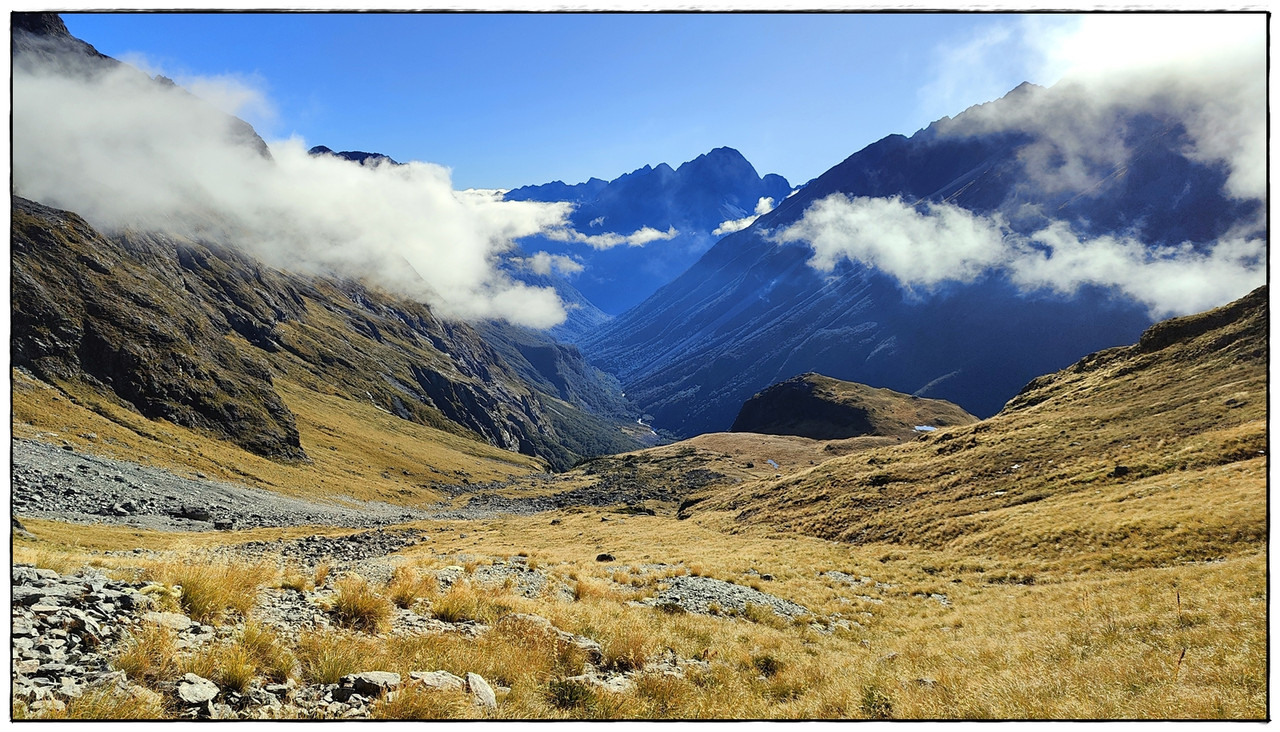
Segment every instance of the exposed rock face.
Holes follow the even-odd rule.
[[[295,290],[284,290],[271,297],[249,286],[250,280],[231,290],[222,290],[222,303],[201,303],[183,286],[198,277],[185,276],[193,259],[208,262],[212,254],[208,249],[157,239],[107,239],[74,214],[53,209],[16,197],[12,197],[12,357],[14,366],[25,366],[45,381],[81,380],[108,388],[145,416],[218,433],[254,453],[285,459],[304,458],[294,417],[273,389],[271,368],[250,350],[236,348],[225,336],[239,327],[249,333],[264,319],[298,316],[303,305]]]
[[[957,406],[943,400],[925,399],[809,373],[781,382],[757,394],[745,403],[730,431],[783,435],[793,435],[825,440],[871,435],[892,436],[910,436],[917,426],[939,427],[970,423],[978,420]]]

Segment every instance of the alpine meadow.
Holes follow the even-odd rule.
[[[1268,12],[921,13],[11,12],[11,720],[1269,720],[1269,543]]]

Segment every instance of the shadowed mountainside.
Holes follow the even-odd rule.
[[[532,390],[470,326],[438,320],[426,306],[396,298],[354,281],[304,277],[271,270],[229,245],[158,234],[131,233],[105,237],[75,215],[13,197],[13,363],[48,381],[79,380],[108,389],[146,416],[210,430],[257,454],[283,458],[302,458],[293,416],[272,388],[273,374],[287,374],[315,391],[370,403],[400,417],[545,459],[558,468],[582,458],[565,444],[592,444],[591,433],[599,431],[602,444],[616,437],[630,447],[614,424]]]
[[[1176,115],[1131,114],[1115,121],[1114,133],[1132,154],[1120,169],[1091,171],[1098,182],[1085,190],[1066,185],[1060,190],[1040,190],[1026,172],[1021,150],[1046,140],[1022,131],[962,135],[952,131],[968,112],[945,124],[936,123],[910,137],[891,135],[864,148],[812,181],[745,230],[724,237],[683,274],[579,343],[590,360],[619,378],[627,393],[658,427],[682,436],[727,429],[742,402],[764,387],[809,371],[916,395],[946,399],[979,416],[991,416],[1030,378],[1064,367],[1089,352],[1133,341],[1153,320],[1145,307],[1102,288],[1085,286],[1069,297],[1048,291],[1022,291],[996,270],[969,282],[908,289],[871,266],[840,258],[829,273],[809,265],[815,251],[804,242],[780,244],[771,237],[800,219],[813,204],[830,196],[900,198],[905,204],[946,203],[980,215],[1000,215],[1021,233],[1061,221],[1083,236],[1124,235],[1140,228],[1143,244],[1205,248],[1258,214],[1258,202],[1229,199],[1222,192],[1226,174],[1222,167],[1188,158],[1186,130]],[[1057,92],[1024,84],[993,105],[1012,111]]]

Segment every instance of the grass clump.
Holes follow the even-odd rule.
[[[155,624],[145,624],[135,631],[125,643],[123,650],[111,664],[116,669],[125,672],[130,678],[147,683],[169,678],[175,675],[177,664],[176,660],[177,652],[176,635],[172,630]]]
[[[64,709],[32,712],[25,702],[15,702],[13,706],[13,719],[68,720],[145,720],[166,718],[168,712],[161,696],[153,693],[133,693],[106,687],[99,687],[87,691],[80,696],[70,698],[66,701]]]
[[[365,660],[359,645],[337,634],[323,633],[312,633],[301,636],[296,649],[303,679],[306,683],[323,684],[337,684],[343,676],[362,671]]]
[[[431,720],[464,718],[470,716],[472,706],[465,694],[459,690],[426,690],[419,688],[411,687],[398,693],[394,698],[383,701],[374,706],[371,718],[377,720]]]
[[[357,575],[352,574],[345,576],[336,583],[336,594],[332,599],[330,612],[342,627],[373,633],[383,632],[390,627],[392,608],[389,600],[374,591],[367,581]]]
[[[510,612],[512,608],[501,593],[489,592],[473,586],[468,582],[460,581],[453,584],[447,592],[432,600],[431,611],[434,616],[446,622],[453,623],[471,621],[491,624]]]
[[[185,561],[170,561],[153,566],[145,573],[149,579],[171,588],[176,586],[181,588],[178,604],[183,612],[198,622],[208,624],[219,624],[230,611],[246,617],[256,600],[258,589],[272,579],[275,571],[264,564],[230,563],[216,563],[189,559]]]
[[[580,710],[588,708],[595,700],[595,694],[592,688],[584,682],[572,679],[553,679],[548,686],[546,696],[547,703],[558,709],[565,710]]]
[[[413,569],[407,566],[402,565],[395,568],[387,588],[388,597],[395,606],[403,608],[410,608],[420,599],[428,599],[436,595],[438,591],[438,586],[434,577],[430,576],[421,576]]]
[[[891,698],[877,686],[869,685],[863,687],[860,704],[860,710],[867,718],[882,720],[891,718],[893,713],[893,704]]]

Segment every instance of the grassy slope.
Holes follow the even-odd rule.
[[[209,435],[160,420],[147,420],[107,395],[77,384],[56,388],[14,370],[13,435],[65,441],[83,450],[115,458],[138,461],[190,474],[199,471],[212,478],[229,480],[296,496],[327,499],[346,497],[411,505],[434,502],[443,496],[432,485],[496,480],[544,470],[545,464],[533,458],[398,418],[374,406],[312,391],[281,378],[275,384],[296,418],[303,447],[312,458],[311,463],[282,463],[265,459]]]
[[[732,428],[733,432],[760,432],[821,437],[864,435],[912,437],[916,425],[949,426],[976,423],[976,418],[957,405],[944,400],[920,398],[887,389],[837,379],[814,373],[807,373],[768,388],[753,396],[742,408]]]
[[[1085,568],[1151,566],[1257,551],[1265,540],[1267,294],[1264,290],[1233,306],[1236,318],[1224,327],[1197,334],[1197,326],[1223,318],[1216,312],[1182,320],[1183,337],[1154,348],[1178,323],[1156,326],[1140,345],[1098,353],[1067,370],[1035,380],[997,416],[978,424],[944,430],[900,446],[838,458],[780,479],[714,495],[701,508],[733,510],[738,521],[764,521],[781,528],[852,542],[886,541],[916,546],[1018,556]]]

